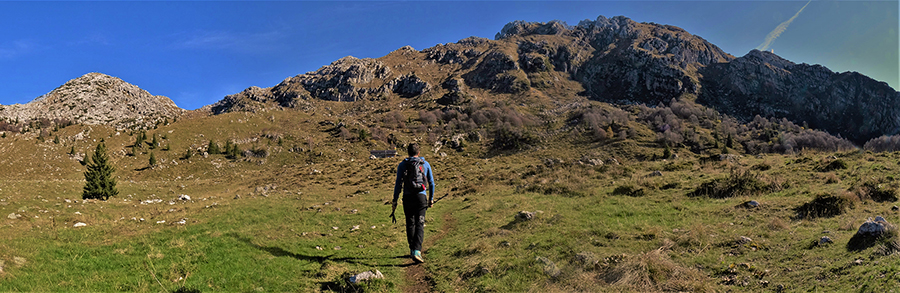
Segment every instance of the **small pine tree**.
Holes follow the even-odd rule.
[[[7,136],[6,132],[3,132],[2,134],[2,138],[6,138]]]
[[[133,146],[140,147],[142,147],[142,145],[144,141],[143,133],[138,133],[138,134],[135,139]]]
[[[149,148],[151,149],[155,149],[159,145],[159,141],[157,135],[155,134],[154,133],[152,141]]]
[[[60,142],[60,140],[58,135],[57,134],[54,138],[53,142],[56,144],[59,144]]]
[[[75,154],[75,150],[74,146],[75,145],[71,146],[71,148],[68,154],[72,155]]]
[[[84,174],[86,183],[83,189],[83,199],[99,199],[106,200],[110,197],[117,195],[116,182],[113,176],[115,169],[110,162],[104,142],[102,140],[97,146],[93,155],[86,158],[86,164],[87,168]]]
[[[133,156],[137,156],[138,154],[138,146],[136,145],[132,145],[131,150],[131,155]]]
[[[663,155],[663,159],[670,159],[672,156],[672,152],[671,147],[667,144],[666,143]]]
[[[732,136],[732,135],[729,134],[726,139],[726,147],[730,148],[734,148],[734,140]]]
[[[232,146],[231,150],[228,151],[228,157],[231,159],[236,159],[240,157],[241,153],[241,151],[237,144],[232,144]]]
[[[191,158],[193,155],[192,149],[188,148],[185,153],[183,157],[182,158],[183,160],[187,160]]]
[[[157,165],[157,160],[153,152],[151,152],[149,158],[149,166],[152,167],[156,165]]]
[[[218,144],[216,143],[212,140],[210,140],[210,141],[207,148],[207,153],[210,154],[221,154],[222,152],[219,148]]]

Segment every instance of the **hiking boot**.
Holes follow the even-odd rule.
[[[414,250],[412,254],[412,259],[418,263],[423,263],[425,262],[423,257],[420,251],[418,250]]]

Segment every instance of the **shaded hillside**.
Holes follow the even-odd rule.
[[[0,106],[0,118],[5,118],[10,121],[26,121],[42,119],[60,121],[68,121],[81,124],[100,124],[109,125],[122,129],[126,129],[138,127],[149,127],[166,119],[180,116],[186,111],[178,107],[168,97],[152,95],[148,92],[118,78],[99,73],[89,73],[69,81],[50,92],[26,104],[17,104],[6,106]]]
[[[860,145],[871,139],[884,135],[895,134],[900,126],[900,94],[883,82],[879,82],[855,72],[835,73],[820,65],[796,64],[769,52],[754,50],[746,55],[726,63],[714,64],[701,70],[703,90],[697,101],[713,107],[720,111],[749,121],[756,115],[767,117],[784,117],[797,122],[806,122],[810,128],[822,129],[843,136]]]

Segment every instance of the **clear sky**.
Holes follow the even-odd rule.
[[[99,72],[118,77],[157,95],[168,96],[184,109],[196,109],[252,86],[271,87],[288,77],[312,71],[342,57],[377,58],[405,45],[421,49],[474,36],[492,39],[506,23],[516,20],[544,22],[559,19],[575,26],[580,20],[623,15],[640,22],[652,22],[678,26],[715,44],[732,55],[741,56],[762,45],[780,24],[783,31],[767,46],[777,54],[796,63],[821,64],[836,72],[857,71],[899,89],[898,1],[813,1],[804,8],[808,1],[585,1],[575,2],[543,1],[459,2],[197,2],[0,2],[0,100],[0,104],[26,103],[74,78],[90,72]]]

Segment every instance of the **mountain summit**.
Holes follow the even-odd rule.
[[[89,73],[69,81],[50,92],[37,98],[26,104],[17,104],[6,106],[0,106],[0,118],[16,119],[25,121],[33,119],[68,120],[75,123],[88,124],[105,124],[124,129],[135,127],[148,127],[167,118],[173,118],[183,114],[185,110],[178,108],[171,99],[163,96],[155,96],[140,88],[115,77],[99,73]]]

